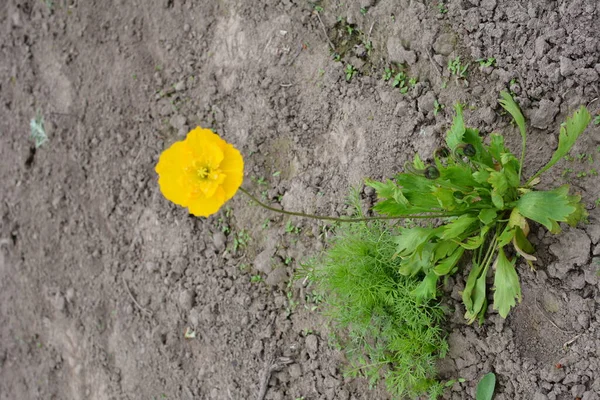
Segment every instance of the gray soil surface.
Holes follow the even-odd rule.
[[[440,6],[434,1],[378,0],[322,1],[315,4],[304,0],[103,0],[1,0],[0,5],[0,399],[255,399],[263,388],[267,399],[388,399],[383,387],[370,390],[365,380],[343,378],[344,356],[330,344],[327,323],[318,313],[318,298],[304,282],[290,280],[302,261],[320,253],[326,244],[327,228],[313,221],[283,218],[252,205],[240,193],[214,217],[198,219],[161,197],[154,168],[161,151],[197,125],[212,128],[245,154],[245,187],[288,210],[340,215],[347,212],[344,200],[349,188],[366,178],[391,178],[416,151],[426,159],[442,141],[456,101],[467,105],[467,122],[485,132],[506,132],[513,150],[519,150],[520,137],[496,102],[500,90],[511,89],[531,124],[525,174],[533,172],[552,156],[560,123],[579,105],[587,105],[594,116],[600,111],[600,5],[597,0],[449,0]],[[523,302],[504,320],[491,311],[483,327],[465,325],[460,295],[465,279],[459,274],[446,283],[450,355],[439,364],[441,379],[466,379],[446,390],[445,399],[472,399],[479,377],[492,370],[498,376],[497,400],[600,399],[600,224],[596,200],[600,198],[600,179],[590,172],[600,168],[600,126],[591,124],[572,152],[587,156],[561,162],[540,183],[541,188],[569,183],[589,207],[590,223],[554,236],[538,226],[532,230],[538,257],[535,271],[522,263],[518,268],[523,287]],[[385,68],[403,62],[408,76],[419,80],[405,95],[381,78]],[[49,141],[36,150],[29,136],[29,123],[38,111],[45,117]],[[465,80],[451,77],[446,64],[458,56],[469,66]],[[348,83],[344,73],[349,63],[359,72]],[[494,57],[495,64],[481,67],[476,59]],[[373,203],[373,192],[363,191],[366,206]]]

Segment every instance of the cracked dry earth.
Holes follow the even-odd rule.
[[[556,146],[558,126],[567,114],[583,103],[596,116],[600,109],[600,4],[595,0],[447,0],[441,10],[437,2],[413,0],[308,1],[302,0],[105,0],[3,0],[0,9],[0,399],[253,399],[264,394],[264,399],[388,399],[384,388],[369,389],[365,380],[343,378],[344,357],[329,344],[327,323],[314,310],[319,302],[304,282],[290,279],[302,261],[320,253],[326,244],[326,229],[318,223],[268,214],[237,195],[219,214],[207,219],[194,218],[165,200],[158,191],[154,166],[161,151],[197,125],[213,128],[245,155],[245,187],[286,209],[333,215],[346,214],[344,199],[349,188],[367,178],[390,178],[416,151],[426,158],[442,141],[456,101],[468,104],[467,122],[485,132],[505,131],[514,150],[520,141],[496,102],[500,89],[512,90],[531,125],[526,173],[542,166]],[[499,377],[495,399],[598,400],[600,391],[600,225],[598,177],[588,172],[600,167],[600,126],[591,124],[572,152],[586,157],[563,161],[539,185],[571,184],[588,206],[589,223],[555,237],[538,226],[532,231],[539,258],[534,270],[519,264],[524,300],[505,321],[492,312],[483,326],[466,326],[459,297],[465,278],[459,274],[446,284],[450,354],[439,364],[440,379],[466,379],[447,389],[444,399],[473,399],[477,380],[491,370]],[[380,78],[385,68],[400,63],[417,82],[405,95]],[[36,150],[29,136],[29,122],[38,112],[45,117],[48,142]],[[451,77],[446,64],[458,56],[469,65],[467,80]],[[347,40],[340,26],[352,26],[355,40],[367,38],[372,48]],[[351,63],[358,72],[347,83],[344,68]],[[365,205],[374,204],[373,192],[363,190]],[[494,65],[480,67],[478,59],[494,57]]]

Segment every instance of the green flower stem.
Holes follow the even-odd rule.
[[[378,220],[389,220],[411,218],[415,219],[438,218],[443,218],[458,215],[454,213],[420,215],[389,216],[368,217],[354,218],[349,218],[325,216],[316,215],[297,212],[293,212],[275,208],[268,205],[262,202],[242,187],[238,189],[249,197],[249,198],[262,207],[270,211],[286,215],[308,218],[326,221],[343,222],[362,222]]]

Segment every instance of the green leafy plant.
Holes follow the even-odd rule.
[[[449,11],[448,10],[446,6],[443,2],[439,2],[437,6],[438,10],[440,14],[445,14]]]
[[[494,373],[490,372],[482,377],[477,386],[476,393],[476,400],[492,400],[495,388],[496,381],[496,377]]]
[[[435,361],[446,354],[447,347],[443,331],[439,325],[443,318],[443,312],[440,305],[417,301],[413,294],[420,284],[418,280],[400,273],[401,259],[394,256],[397,246],[395,238],[398,230],[381,222],[345,224],[336,229],[336,235],[331,240],[331,245],[322,257],[304,266],[306,276],[324,293],[322,307],[325,314],[331,319],[334,329],[338,332],[339,344],[344,349],[350,363],[345,375],[366,377],[373,386],[383,377],[389,392],[399,398],[414,397],[428,393],[433,400],[442,393],[443,385],[435,380]]]
[[[349,82],[350,82],[357,72],[358,72],[353,65],[349,64],[347,64],[345,68],[345,73],[346,81]]]
[[[483,58],[475,60],[479,63],[479,65],[482,67],[491,67],[495,65],[496,59],[493,57],[489,57],[487,58]]]
[[[509,246],[530,265],[536,260],[533,247],[527,238],[529,231],[529,221],[535,221],[555,234],[560,232],[560,221],[574,226],[587,216],[579,195],[570,195],[568,185],[545,191],[534,190],[540,175],[549,169],[567,154],[592,119],[585,106],[579,109],[563,123],[560,129],[558,147],[548,163],[526,180],[521,175],[526,152],[526,133],[525,120],[518,106],[507,92],[501,92],[500,104],[514,119],[522,137],[521,155],[518,159],[504,144],[504,137],[498,134],[490,134],[488,145],[484,143],[478,130],[465,127],[461,105],[456,106],[456,115],[446,138],[446,147],[435,152],[432,163],[425,164],[417,154],[412,163],[405,164],[405,172],[398,174],[394,181],[378,182],[368,180],[367,184],[375,189],[380,200],[373,209],[386,216],[421,218],[441,218],[441,224],[400,229],[400,234],[394,238],[397,245],[394,257],[399,261],[399,271],[402,275],[421,278],[421,282],[414,292],[417,299],[425,301],[435,298],[437,285],[440,278],[457,272],[463,253],[472,251],[470,271],[462,295],[466,310],[465,317],[470,324],[477,319],[482,323],[487,307],[486,277],[491,267],[494,275],[494,291],[493,306],[504,319],[521,298],[521,290],[515,266],[516,258],[510,255]]]
[[[460,56],[458,56],[454,59],[450,59],[448,62],[448,69],[452,75],[456,76],[457,80],[459,78],[466,78],[469,65],[468,63],[464,65],[461,63]]]

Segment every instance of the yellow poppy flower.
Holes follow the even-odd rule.
[[[162,193],[169,201],[187,208],[192,215],[206,217],[217,212],[226,201],[233,197],[241,185],[243,178],[243,159],[239,151],[210,130],[198,127],[189,132],[185,140],[177,142],[163,152],[160,157],[155,169],[159,176],[158,184]]]

